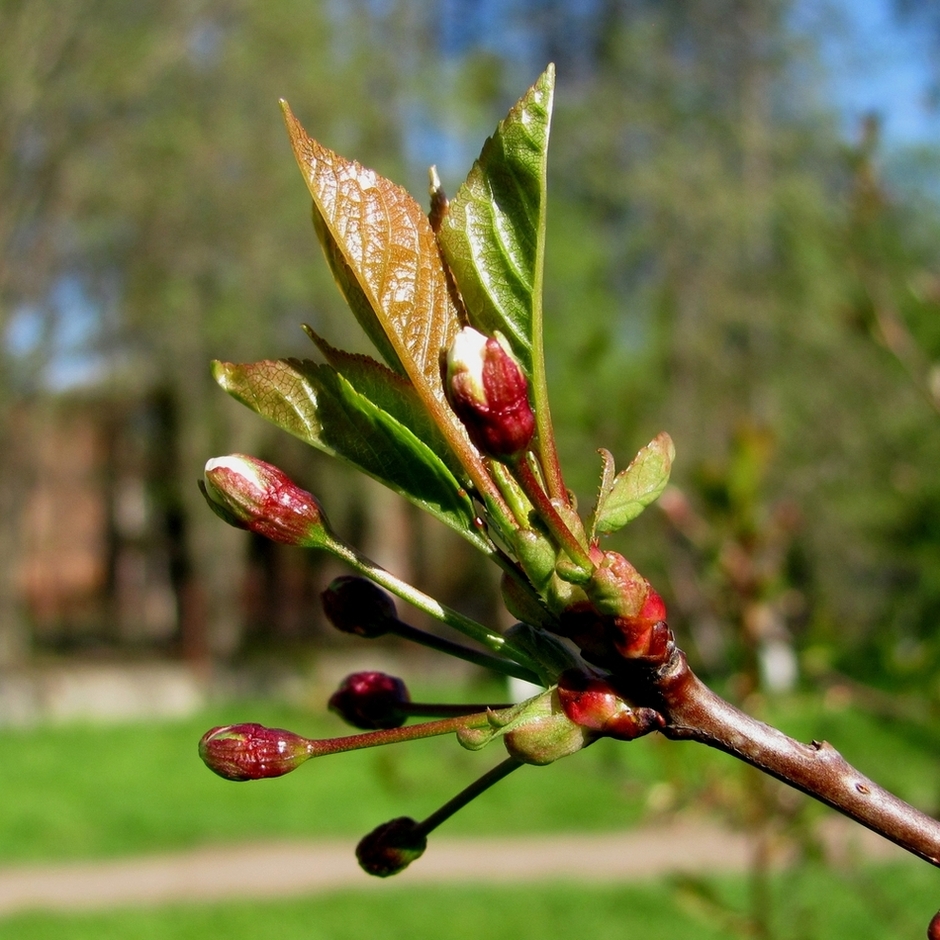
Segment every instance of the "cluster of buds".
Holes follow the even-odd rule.
[[[316,499],[273,465],[241,454],[218,458],[207,463],[202,488],[213,510],[228,523],[282,543],[329,551],[357,573],[336,578],[321,595],[326,618],[341,632],[364,639],[397,636],[503,674],[533,682],[543,690],[522,703],[463,704],[414,702],[402,679],[372,670],[348,675],[329,699],[329,709],[362,733],[318,740],[255,724],[234,724],[211,729],[199,743],[200,756],[212,770],[229,780],[244,781],[284,775],[314,757],[452,733],[463,747],[476,751],[501,740],[506,758],[424,820],[400,817],[378,827],[360,842],[356,855],[367,873],[384,877],[400,871],[425,852],[428,834],[472,799],[521,766],[546,764],[574,754],[603,736],[628,741],[663,727],[663,717],[650,705],[629,700],[625,663],[665,664],[674,647],[660,596],[621,554],[600,549],[597,535],[614,530],[648,492],[607,465],[593,522],[584,525],[563,482],[548,425],[539,427],[525,370],[502,335],[488,336],[465,326],[447,351],[443,382],[448,402],[472,444],[476,470],[483,466],[489,490],[479,497],[481,533],[496,535],[491,553],[504,567],[504,598],[521,622],[505,633],[496,632],[438,603],[372,562],[333,534]],[[476,642],[468,645],[403,622],[389,591]]]

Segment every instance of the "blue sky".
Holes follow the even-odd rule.
[[[899,24],[891,0],[834,0],[827,14],[822,3],[807,0],[808,18],[830,16],[837,26],[824,42],[824,55],[834,99],[844,118],[847,133],[852,135],[862,115],[873,110],[881,115],[885,142],[891,147],[923,143],[940,144],[940,110],[931,107],[928,98],[932,76],[930,35],[923,23]]]

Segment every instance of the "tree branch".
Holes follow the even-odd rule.
[[[935,866],[940,867],[940,822],[911,806],[859,772],[826,742],[801,743],[780,731],[744,713],[706,687],[691,670],[682,651],[673,646],[664,664],[657,668],[648,663],[635,663],[620,676],[631,689],[631,699],[642,705],[656,708],[666,720],[661,733],[673,740],[691,740],[724,751],[824,803]]]

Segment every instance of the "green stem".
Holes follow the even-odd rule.
[[[471,784],[420,823],[417,828],[421,834],[426,835],[461,809],[483,792],[523,765],[520,761],[513,758],[507,758]]]
[[[350,546],[333,537],[326,544],[320,534],[315,547],[327,550],[348,564],[358,572],[429,615],[494,651],[510,658],[529,669],[534,674],[538,673],[537,664],[514,644],[506,640],[504,636],[444,605],[386,570]]]
[[[396,619],[389,632],[408,640],[489,669],[541,685],[540,677],[534,672],[510,660],[466,647],[447,639],[421,630]]]

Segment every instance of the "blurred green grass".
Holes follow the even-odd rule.
[[[269,702],[220,705],[190,719],[107,726],[76,725],[0,731],[0,863],[94,858],[269,838],[359,837],[379,823],[401,814],[422,818],[503,757],[498,745],[479,753],[464,752],[449,736],[314,760],[286,778],[243,783],[226,782],[209,772],[197,757],[196,744],[202,733],[213,725],[252,720],[318,737],[348,733],[334,717]],[[446,823],[447,833],[484,834],[617,829],[632,826],[663,801],[694,806],[715,802],[708,797],[734,777],[740,765],[725,755],[688,743],[673,743],[654,736],[631,743],[601,741],[578,755],[545,768],[524,767]],[[794,699],[780,705],[773,717],[783,729],[803,739],[826,738],[861,770],[928,811],[937,809],[940,772],[936,735],[921,728],[880,720],[848,708],[828,709],[815,700]]]
[[[236,940],[280,940],[285,937],[303,937],[307,940],[397,940],[404,935],[414,940],[524,940],[557,937],[589,937],[593,940],[689,940],[736,940],[745,935],[739,913],[746,902],[746,887],[741,878],[719,878],[709,881],[716,902],[709,906],[691,902],[686,893],[669,882],[627,886],[606,886],[551,883],[498,888],[463,885],[410,888],[387,882],[365,891],[341,891],[327,896],[253,903],[235,902],[78,914],[30,913],[2,920],[3,935],[23,940],[162,940],[202,940],[208,936]],[[772,935],[787,940],[883,940],[887,937],[922,937],[937,904],[937,871],[915,863],[837,873],[813,865],[774,879]]]

